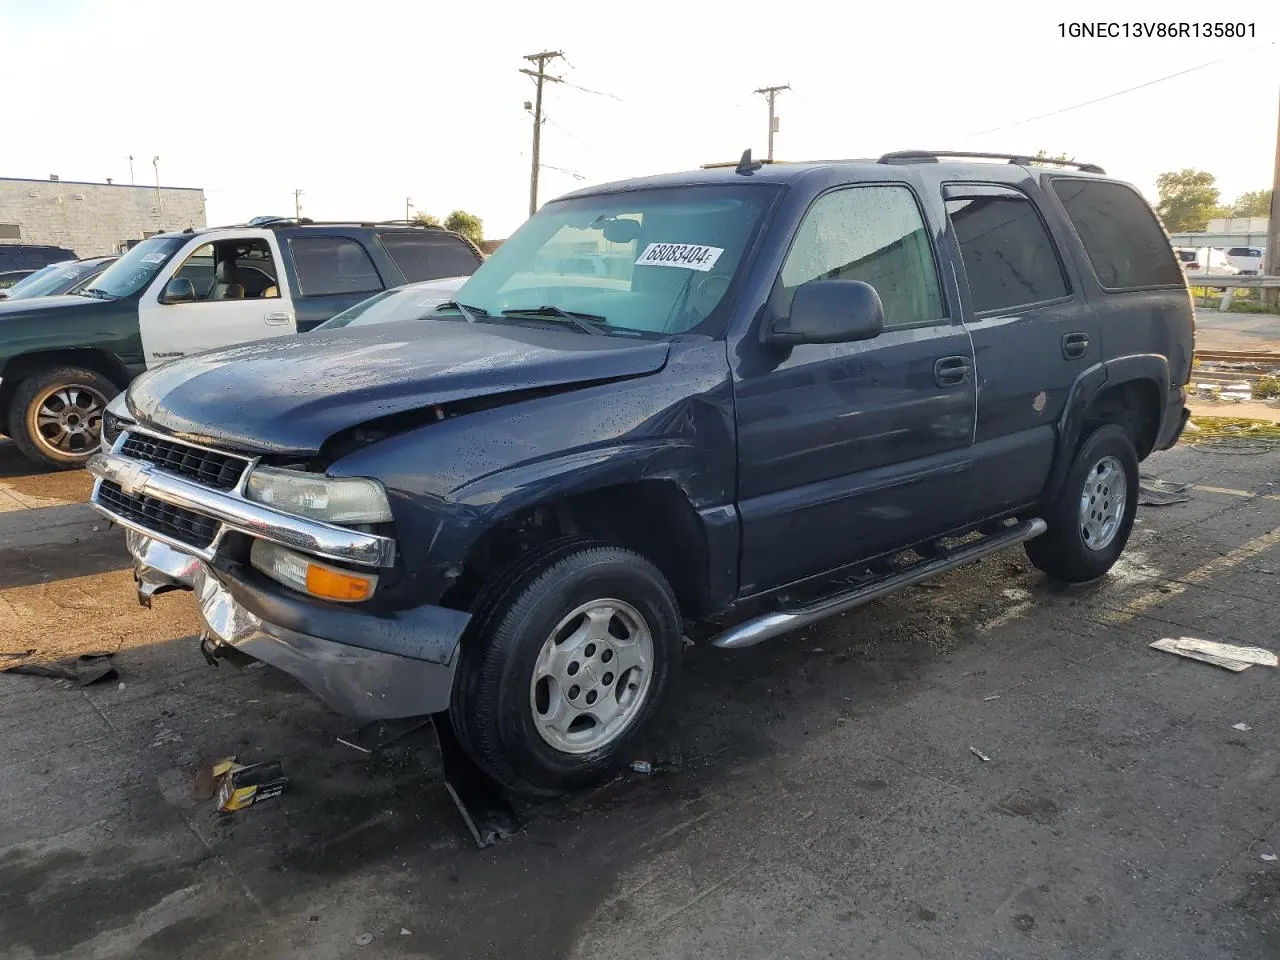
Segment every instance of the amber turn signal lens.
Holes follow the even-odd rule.
[[[314,564],[308,564],[306,578],[306,590],[313,595],[341,601],[361,601],[366,599],[372,594],[372,584],[369,578]]]

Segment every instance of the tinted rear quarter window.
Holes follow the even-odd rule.
[[[407,282],[413,282],[472,275],[481,263],[476,255],[464,242],[453,236],[410,232],[396,233],[379,233],[379,239]]]
[[[375,292],[383,289],[383,283],[372,261],[362,245],[348,237],[292,237],[289,242],[301,295],[308,296]]]
[[[1144,200],[1131,188],[1119,183],[1067,178],[1053,178],[1051,187],[1062,203],[1101,285],[1111,291],[1170,285],[1183,285],[1183,276],[1172,254],[1168,238],[1156,217]]]
[[[1025,195],[1002,194],[947,199],[946,207],[959,243],[973,301],[973,311],[981,312],[1027,305],[1057,299],[1066,295],[1069,290],[1056,249],[1036,208]]]

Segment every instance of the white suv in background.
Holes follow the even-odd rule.
[[[1187,276],[1233,276],[1241,274],[1241,270],[1231,262],[1222,248],[1185,248],[1177,248],[1177,254]]]
[[[1237,268],[1242,275],[1257,275],[1261,274],[1264,253],[1263,249],[1258,247],[1231,247],[1226,252],[1226,259]]]

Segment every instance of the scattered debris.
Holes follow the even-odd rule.
[[[402,927],[399,932],[401,936],[411,936],[411,931],[406,928]]]
[[[812,651],[815,654],[820,654],[824,652],[822,647],[814,647]]]
[[[24,659],[34,655],[37,652],[36,648],[30,648],[24,651],[0,652],[0,659]]]
[[[373,940],[373,934],[366,932],[355,937],[354,941],[356,945],[362,946],[369,945]]]
[[[984,762],[990,762],[990,757],[986,755],[973,746],[969,746],[969,751]]]
[[[284,775],[280,761],[271,761],[243,766],[235,764],[233,759],[230,769],[221,777],[217,797],[217,806],[220,812],[233,812],[243,809],[263,800],[275,798],[282,793],[288,781]]]
[[[1245,723],[1241,722],[1232,725],[1232,729],[1243,732],[1248,732],[1252,730],[1251,726]]]
[[[1240,672],[1252,665],[1278,666],[1280,661],[1274,653],[1261,648],[1229,645],[1190,637],[1163,638],[1150,644],[1153,648],[1216,665],[1235,672]]]
[[[23,674],[72,681],[82,687],[107,680],[118,679],[119,674],[113,663],[113,653],[100,652],[85,654],[54,661],[29,661],[2,668],[0,672]],[[34,649],[23,655],[7,654],[5,658],[34,655]]]
[[[995,701],[1001,699],[1001,695],[992,695],[990,696],[984,697],[984,702],[988,702]]]
[[[318,922],[320,918],[318,915],[312,915],[307,918],[307,922]]]
[[[1182,494],[1189,488],[1190,484],[1176,484],[1153,478],[1140,478],[1138,501],[1139,505],[1158,507],[1190,502],[1191,498]]]
[[[653,765],[650,761],[640,760],[636,760],[631,763],[630,767],[633,772],[644,774],[651,774],[653,771]]]
[[[376,721],[365,724],[353,733],[336,738],[337,742],[363,753],[372,754],[394,742],[424,727],[431,722],[430,716],[419,716],[410,718]]]
[[[215,761],[205,761],[197,769],[193,787],[193,795],[200,800],[207,800],[212,798],[217,792],[220,780],[236,766],[236,757],[232,756]]]
[[[126,684],[124,681],[120,681],[117,688],[120,692],[126,689]]]
[[[1261,854],[1260,859],[1267,862],[1275,862],[1280,860],[1280,857],[1274,854]]]

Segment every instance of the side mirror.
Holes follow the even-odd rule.
[[[879,295],[871,285],[861,281],[826,279],[810,281],[796,288],[788,316],[776,319],[772,324],[766,338],[768,342],[783,345],[856,342],[875,338],[883,331],[884,323],[883,307]]]
[[[160,299],[161,303],[169,304],[195,301],[195,292],[193,284],[189,279],[181,278],[173,278],[167,284]]]

